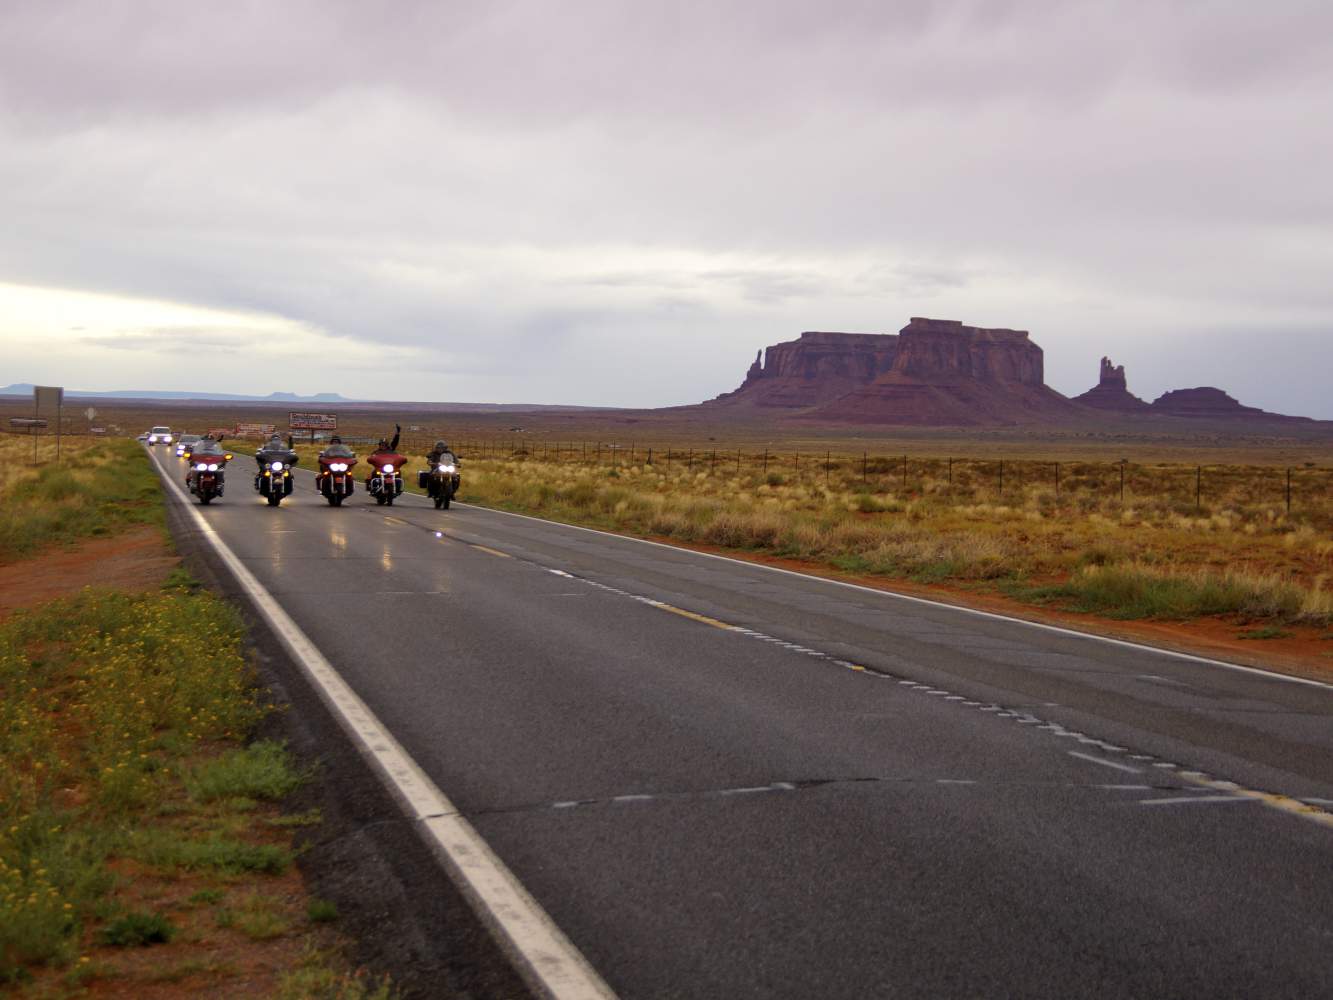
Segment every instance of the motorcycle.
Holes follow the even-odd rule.
[[[262,450],[255,455],[260,470],[255,478],[254,485],[257,492],[267,500],[268,505],[277,507],[284,498],[292,493],[294,485],[291,469],[296,464],[297,458],[295,452],[288,450],[274,451]]]
[[[215,497],[223,496],[225,483],[225,465],[233,456],[229,453],[195,451],[191,455],[191,467],[186,479],[187,488],[198,497],[201,505],[208,505]]]
[[[436,509],[448,509],[459,488],[460,482],[456,461],[447,458],[430,469],[418,471],[418,487],[424,490],[433,501]]]
[[[392,505],[394,501],[403,491],[402,467],[408,460],[397,453],[377,451],[367,459],[374,471],[366,480],[366,486],[369,493],[374,496],[378,505]]]
[[[345,498],[351,496],[354,490],[354,479],[349,470],[358,462],[355,455],[345,449],[341,452],[322,451],[318,456],[320,471],[316,474],[315,487],[326,499],[331,506],[340,506]]]

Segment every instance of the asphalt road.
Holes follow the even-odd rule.
[[[1333,690],[465,505],[441,512],[406,494],[393,508],[376,507],[361,491],[342,509],[329,508],[301,470],[293,497],[271,510],[250,489],[251,461],[235,460],[225,496],[203,513],[622,997],[1171,996],[1333,997]],[[183,478],[183,463],[157,452],[166,475]]]

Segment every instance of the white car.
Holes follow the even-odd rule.
[[[150,431],[147,440],[148,445],[152,446],[159,443],[168,445],[172,443],[173,437],[172,433],[169,427],[163,426],[155,426]]]
[[[183,457],[186,450],[194,443],[200,440],[200,436],[191,434],[182,434],[178,436],[175,452],[177,457]]]

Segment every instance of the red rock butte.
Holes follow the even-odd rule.
[[[839,422],[958,426],[1023,423],[1076,415],[1077,409],[1064,397],[1044,385],[1044,354],[1024,330],[973,328],[956,321],[915,317],[897,334],[806,332],[798,340],[772,346],[752,365],[741,387],[714,400],[714,405],[770,407],[802,411],[802,417]]]
[[[1103,357],[1101,361],[1100,376],[1098,385],[1078,396],[1074,397],[1074,402],[1099,409],[1127,413],[1145,413],[1151,409],[1148,403],[1128,391],[1124,366],[1115,366],[1109,358]]]

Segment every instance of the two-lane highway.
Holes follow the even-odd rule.
[[[1109,996],[1330,996],[1333,985],[1333,689],[463,504],[443,513],[410,495],[386,509],[359,492],[346,507],[329,508],[300,471],[294,496],[274,510],[252,493],[248,459],[231,467],[226,496],[201,514],[478,830],[609,984],[624,997]],[[184,464],[155,452],[164,475],[180,481]]]

